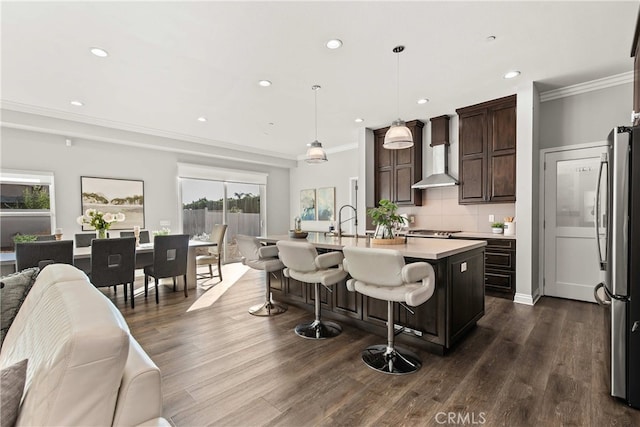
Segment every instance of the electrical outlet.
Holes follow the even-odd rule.
[[[467,262],[462,262],[464,263],[461,263],[460,271],[463,272],[467,271]]]
[[[492,213],[490,216],[489,214],[489,222],[495,222],[495,217]]]
[[[161,220],[159,223],[160,226],[163,227],[169,227],[170,225],[170,221],[168,220]]]
[[[415,224],[415,215],[410,215],[409,218],[409,223],[411,224]]]

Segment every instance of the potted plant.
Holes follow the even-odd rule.
[[[386,199],[381,199],[378,207],[369,209],[367,213],[372,219],[373,224],[377,226],[375,234],[373,238],[373,243],[384,244],[397,244],[404,243],[404,238],[397,238],[395,235],[395,231],[405,224],[405,218],[397,213],[398,206],[394,203]]]
[[[504,224],[500,222],[495,222],[491,224],[492,229],[492,233],[496,234],[500,234],[503,233]]]

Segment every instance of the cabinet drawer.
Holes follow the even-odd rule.
[[[503,272],[495,270],[490,270],[488,268],[485,272],[485,286],[493,288],[497,288],[500,290],[514,290],[514,273],[510,272]]]
[[[495,248],[500,249],[515,250],[516,243],[516,239],[487,239],[487,249]]]
[[[488,267],[493,266],[506,269],[507,270],[514,270],[514,253],[509,251],[501,252],[495,252],[486,250],[485,255],[485,265]]]

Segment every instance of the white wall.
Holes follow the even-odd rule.
[[[267,196],[267,230],[272,234],[286,232],[288,225],[287,219],[289,200],[289,169],[251,164],[165,150],[158,150],[98,141],[87,138],[74,138],[72,147],[65,146],[65,137],[50,133],[38,132],[2,127],[1,132],[2,141],[0,167],[10,169],[50,171],[54,173],[56,197],[56,226],[63,228],[65,238],[70,238],[82,228],[74,221],[81,213],[80,176],[91,176],[143,180],[145,196],[145,227],[150,230],[161,228],[160,221],[169,221],[171,230],[180,230],[179,218],[180,202],[178,197],[177,162],[191,163],[231,169],[240,169],[268,173]]]
[[[357,147],[346,151],[327,153],[328,161],[321,164],[307,164],[304,160],[299,161],[296,168],[290,170],[290,198],[289,229],[294,229],[293,218],[300,215],[300,190],[307,189],[316,189],[326,187],[335,187],[335,212],[334,217],[337,226],[338,209],[343,205],[350,204],[349,197],[349,178],[359,176],[359,151]],[[306,231],[329,231],[330,221],[302,221],[302,229]],[[350,218],[354,213],[346,208],[343,212],[343,219]],[[364,223],[359,222],[358,229],[359,234],[364,230]],[[365,206],[357,206],[360,219]],[[352,222],[343,224],[343,230],[348,230]],[[360,192],[364,193],[366,187],[360,183]]]
[[[633,82],[627,83],[551,100],[540,103],[540,149],[592,142],[604,141],[612,128],[621,125],[630,125],[630,115],[633,108]]]

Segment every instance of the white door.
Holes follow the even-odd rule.
[[[544,191],[544,295],[594,302],[593,289],[598,282],[600,275],[595,234],[595,202],[597,179],[601,155],[606,152],[606,146],[576,149],[545,154]]]

